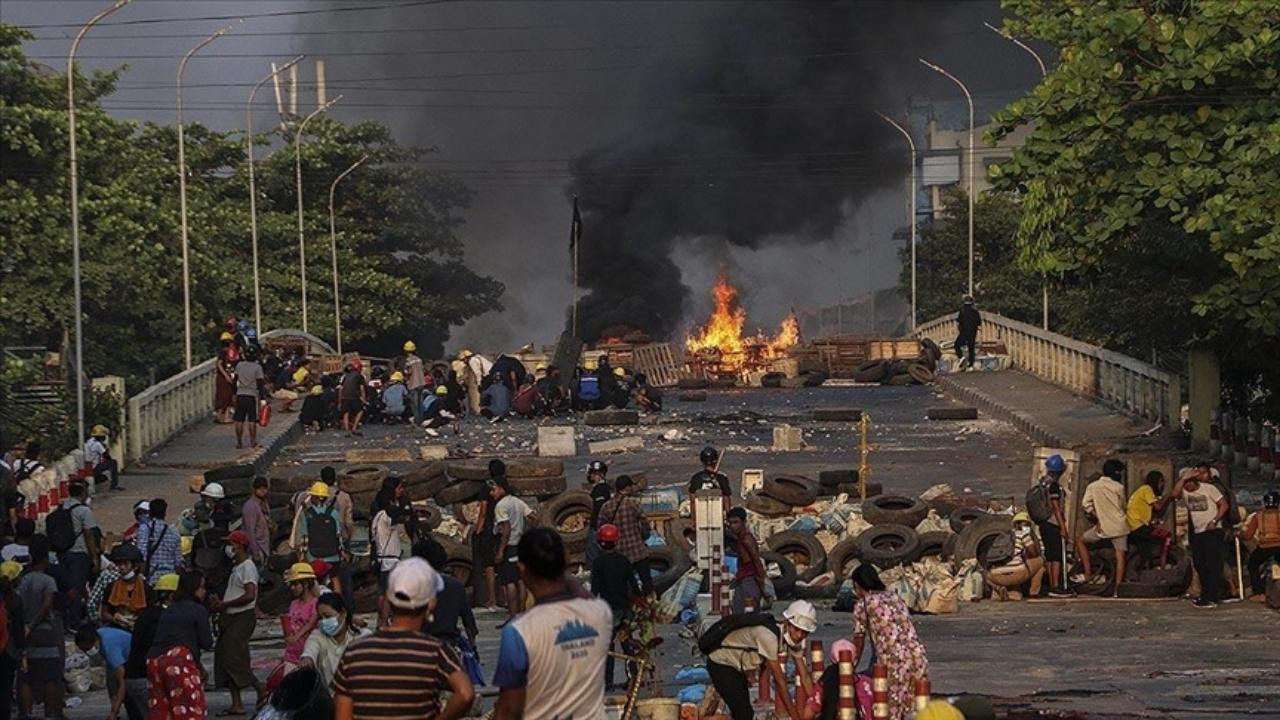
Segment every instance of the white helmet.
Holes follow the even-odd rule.
[[[783,618],[793,626],[807,633],[814,633],[818,628],[816,611],[812,603],[805,600],[796,600],[790,604],[783,613]]]
[[[224,499],[226,496],[223,486],[219,483],[213,482],[205,485],[199,494],[216,499]]]

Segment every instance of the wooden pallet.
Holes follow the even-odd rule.
[[[656,343],[637,347],[632,350],[631,367],[634,372],[646,373],[649,383],[657,387],[668,387],[676,385],[679,379],[687,375],[682,361],[678,361],[670,343]]]

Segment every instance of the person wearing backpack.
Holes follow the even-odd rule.
[[[1246,562],[1246,566],[1252,592],[1250,600],[1261,602],[1265,599],[1267,575],[1264,571],[1269,562],[1280,562],[1280,492],[1272,488],[1263,495],[1263,508],[1249,517],[1244,528],[1237,531],[1239,538],[1244,541],[1257,540],[1257,547],[1251,551]]]
[[[67,610],[67,625],[77,631],[85,618],[89,578],[100,571],[100,558],[99,525],[87,503],[88,489],[85,483],[77,481],[70,484],[69,488],[71,497],[64,499],[60,504],[46,519],[46,533],[53,551],[57,554],[59,564],[66,568],[69,577],[71,588],[69,595],[70,604]]]
[[[1028,514],[1039,530],[1049,583],[1049,596],[1057,598],[1073,597],[1074,593],[1066,588],[1064,581],[1066,574],[1064,532],[1067,526],[1063,506],[1064,495],[1060,482],[1067,469],[1067,465],[1061,454],[1054,454],[1045,461],[1045,473],[1027,493],[1025,505]]]
[[[340,515],[335,501],[331,499],[332,493],[330,486],[321,481],[313,484],[309,490],[310,500],[300,511],[299,533],[306,561],[321,559],[333,565],[339,564],[345,540]]]
[[[817,630],[816,610],[808,601],[796,600],[784,612],[781,626],[769,613],[751,613],[727,616],[714,624],[698,639],[698,648],[707,658],[706,667],[715,691],[727,706],[732,720],[752,720],[754,713],[750,695],[751,676],[763,667],[773,686],[775,695],[784,706],[786,715],[793,720],[800,720],[799,710],[793,702],[784,669],[778,658],[784,650],[796,661],[802,688],[801,697],[811,694],[811,673],[805,670],[803,656],[808,636]]]

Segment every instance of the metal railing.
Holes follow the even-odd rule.
[[[1013,365],[1040,378],[1080,395],[1098,400],[1142,418],[1165,423],[1165,427],[1176,428],[1181,424],[1182,382],[1179,376],[1130,357],[1025,323],[991,313],[983,313],[978,340],[1004,342]],[[918,327],[914,335],[940,343],[953,341],[959,335],[956,315],[948,315],[930,321]]]

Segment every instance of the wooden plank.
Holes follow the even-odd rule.
[[[632,371],[645,373],[650,383],[657,387],[669,387],[675,385],[685,374],[681,363],[677,361],[670,343],[657,343],[634,348],[632,352]]]
[[[556,365],[560,371],[560,386],[566,390],[570,389],[574,376],[574,370],[578,365],[584,344],[581,340],[566,332],[562,334],[557,344],[552,364]]]

